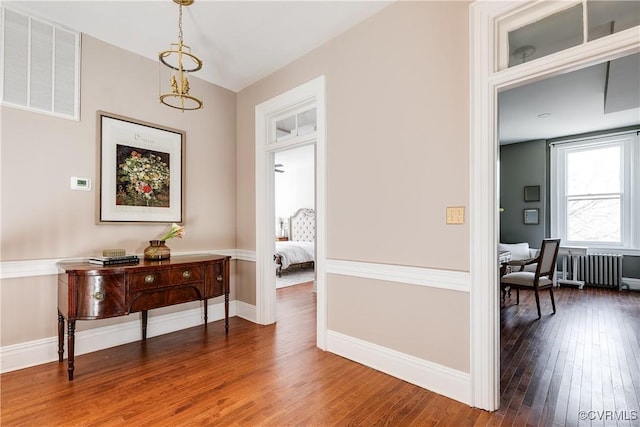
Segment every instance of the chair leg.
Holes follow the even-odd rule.
[[[554,297],[553,290],[552,288],[549,288],[550,295],[553,309],[553,313],[555,314],[556,313],[556,309]]]
[[[536,304],[537,305],[538,319],[542,318],[541,317],[540,303],[539,299],[539,295],[537,289],[534,290],[535,294]]]
[[[519,288],[516,288],[516,305],[519,305]]]

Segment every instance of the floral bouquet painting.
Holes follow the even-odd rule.
[[[116,200],[116,205],[127,206],[170,207],[170,180],[169,153],[161,152],[123,145],[116,145],[117,157],[116,167],[117,171]]]

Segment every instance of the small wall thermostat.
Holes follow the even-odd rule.
[[[73,190],[80,190],[87,191],[91,190],[91,180],[88,178],[75,177],[71,177],[70,180],[70,188]]]

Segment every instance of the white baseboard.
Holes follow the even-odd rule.
[[[640,279],[634,278],[627,278],[623,277],[622,280],[622,284],[621,289],[623,290],[627,290],[640,291]]]
[[[235,315],[242,318],[254,323],[257,323],[256,306],[240,301],[235,301],[236,305],[236,311]]]
[[[364,341],[329,330],[327,334],[327,350],[331,352],[424,388],[471,406],[471,378],[469,374],[374,344]]]
[[[8,372],[58,360],[58,337],[50,337],[0,348],[0,373]],[[141,325],[138,315],[135,319],[124,323],[77,332],[75,340],[75,354],[80,355],[140,340],[141,336]],[[147,331],[148,338],[200,325],[202,324],[203,308],[195,308],[174,313],[154,316],[153,311],[149,312]],[[208,305],[208,323],[224,319],[224,302]],[[234,316],[236,311],[236,301],[231,301],[229,305],[230,316]],[[66,355],[66,334],[65,336],[65,359]]]

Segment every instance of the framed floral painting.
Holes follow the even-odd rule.
[[[185,132],[112,114],[98,111],[98,118],[100,153],[100,169],[99,222],[148,222],[179,223],[183,222],[184,192],[183,184],[184,166]]]

